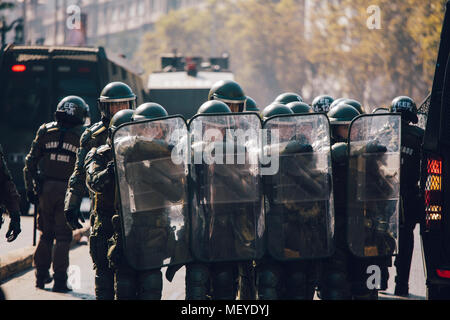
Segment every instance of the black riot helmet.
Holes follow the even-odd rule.
[[[61,100],[58,104],[54,115],[56,121],[63,124],[80,125],[84,124],[86,119],[89,114],[89,108],[85,101],[81,97],[75,96],[67,96]]]
[[[109,122],[113,115],[117,112],[124,109],[135,109],[136,100],[136,96],[128,85],[122,82],[112,82],[104,87],[98,100],[98,106],[101,113],[101,117],[103,122],[105,126],[109,125]]]
[[[298,102],[303,102],[303,100],[301,96],[299,94],[291,92],[286,92],[277,96],[273,102],[286,105],[287,104],[291,102],[300,101]]]
[[[344,103],[340,103],[339,105],[331,109],[327,114],[330,121],[332,137],[335,142],[347,142],[348,133],[348,129],[351,122],[354,118],[360,115],[359,111],[352,106]]]
[[[392,101],[391,105],[389,107],[389,111],[392,112],[400,112],[402,117],[402,120],[404,120],[408,122],[414,123],[414,124],[418,122],[417,112],[417,108],[415,103],[414,100],[407,96],[399,96],[395,98]]]
[[[109,123],[108,129],[109,137],[110,138],[112,138],[112,135],[114,131],[115,130],[121,125],[125,123],[132,122],[132,118],[134,113],[134,111],[129,109],[124,109],[126,110],[121,110],[114,114]]]
[[[246,103],[246,107],[245,111],[258,112],[260,111],[258,106],[255,100],[252,98],[248,96],[247,97]]]
[[[134,112],[133,114],[132,121],[137,121],[142,120],[159,118],[168,116],[168,113],[165,108],[160,105],[160,104],[154,102],[150,102],[148,103],[144,103],[138,106]]]
[[[245,110],[245,104],[247,98],[243,90],[240,85],[236,82],[232,80],[221,80],[215,83],[214,83],[209,92],[208,96],[208,100],[216,100],[221,101],[227,104],[233,112],[241,112]]]
[[[389,109],[384,107],[379,107],[375,108],[372,112],[372,114],[388,113],[389,111]]]
[[[219,113],[231,113],[231,111],[227,104],[221,101],[217,101],[213,100],[212,101],[208,101],[202,104],[199,108],[197,112],[197,114]]]
[[[231,110],[229,106],[225,103],[221,101],[211,100],[202,104],[199,108],[197,112],[197,114],[222,114],[231,113]],[[225,127],[232,127],[233,125],[233,120],[230,118],[215,118],[214,126]]]
[[[273,103],[264,108],[262,112],[263,119],[265,120],[273,116],[278,115],[289,114],[293,114],[294,112],[287,106],[283,104],[279,103]]]
[[[350,105],[356,109],[357,109],[360,114],[364,114],[365,112],[365,111],[362,105],[359,101],[352,99],[350,99],[346,98],[348,99],[343,99],[338,105],[343,103],[349,105]]]
[[[331,104],[329,108],[329,110],[330,110],[339,104],[343,101],[347,99],[348,98],[340,97],[342,98],[335,99]]]
[[[330,105],[333,103],[334,99],[334,98],[329,95],[320,95],[316,97],[315,97],[312,103],[312,107],[315,113],[316,112],[328,112],[330,108]]]
[[[314,112],[311,106],[304,102],[300,102],[299,101],[295,102],[292,102],[285,105],[290,108],[293,112],[293,113],[297,114],[312,113]]]

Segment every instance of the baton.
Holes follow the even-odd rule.
[[[34,204],[34,214],[33,231],[33,246],[36,246],[36,235],[37,225],[37,221],[38,205],[36,204]]]

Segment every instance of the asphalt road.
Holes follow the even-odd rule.
[[[73,287],[73,291],[67,294],[55,293],[51,291],[52,284],[48,284],[45,290],[40,290],[35,288],[35,280],[33,267],[24,271],[5,281],[2,286],[8,299],[15,300],[90,300],[95,299],[94,286],[94,272],[91,259],[89,255],[89,250],[87,245],[78,245],[70,251],[69,285]],[[379,298],[385,300],[409,299],[416,300],[424,300],[426,292],[419,232],[418,225],[415,230],[415,246],[413,256],[410,280],[410,294],[409,298],[398,297],[393,295],[394,290],[395,268],[390,268],[390,277],[387,291],[380,293]],[[183,300],[185,296],[184,280],[185,272],[185,268],[181,268],[177,273],[172,283],[168,282],[164,277],[162,299],[167,300]],[[24,217],[23,222],[23,233],[20,240],[29,245],[31,237],[28,233],[32,228],[32,217]],[[4,237],[5,230],[2,227],[1,237]],[[2,250],[5,250],[5,242],[1,241],[2,245]],[[22,242],[18,242],[13,245],[18,245]],[[163,268],[163,276],[165,272],[165,268]]]
[[[5,236],[8,229],[9,221],[10,221],[8,216],[4,214],[4,224],[0,230],[0,256],[10,251],[33,245],[33,230],[34,220],[33,216],[34,210],[34,206],[30,205],[29,216],[21,216],[21,232],[15,241],[7,244]],[[82,200],[81,209],[83,211],[89,211],[90,205],[89,200],[86,198]],[[36,243],[39,239],[39,231],[37,231],[36,236]],[[88,225],[89,221],[85,221],[84,226]]]

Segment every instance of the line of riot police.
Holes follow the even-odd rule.
[[[321,299],[376,299],[378,290],[387,288],[387,268],[398,249],[400,194],[401,130],[409,121],[405,114],[414,113],[414,105],[394,102],[390,113],[367,115],[359,102],[349,99],[336,100],[326,95],[317,97],[310,106],[296,93],[283,93],[261,112],[254,100],[245,95],[238,83],[227,80],[218,82],[211,88],[208,101],[199,107],[197,115],[187,121],[181,116],[169,116],[163,107],[154,103],[146,103],[136,108],[134,94],[125,83],[114,82],[104,87],[98,102],[103,120],[86,129],[81,137],[64,201],[64,215],[72,229],[80,228],[84,220],[78,209],[87,187],[91,201],[90,253],[96,270],[95,291],[97,299],[160,299],[162,290],[162,268],[167,266],[166,277],[170,282],[181,266],[186,266],[186,299],[312,299],[316,289]],[[381,276],[376,286],[368,285],[368,266],[379,266]],[[48,270],[37,270],[37,286],[43,287],[48,281]],[[72,109],[66,107],[60,112],[73,113]],[[38,193],[30,187],[30,196]],[[64,145],[62,136],[57,147]]]

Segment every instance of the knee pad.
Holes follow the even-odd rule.
[[[209,288],[209,270],[206,265],[196,264],[187,264],[186,267],[185,285],[186,287],[186,300],[203,300],[207,299]]]
[[[281,274],[277,267],[269,266],[265,267],[257,270],[257,298],[260,300],[273,300],[279,298],[279,293],[281,285]]]
[[[138,298],[144,300],[160,300],[161,298],[163,281],[162,280],[162,274],[160,270],[155,271],[147,272],[140,273],[138,279],[139,283]]]

